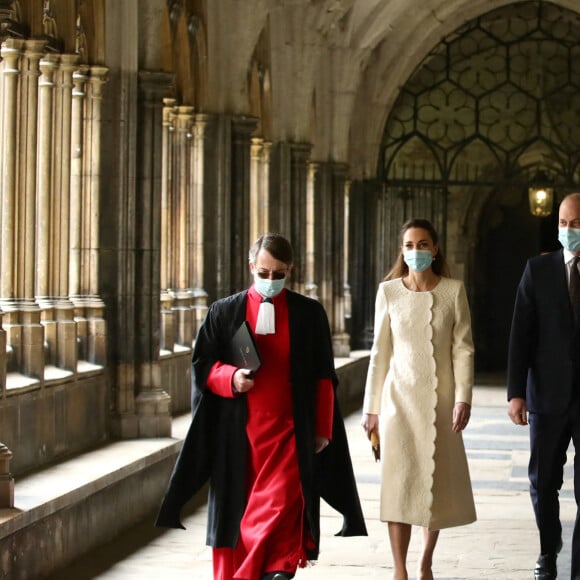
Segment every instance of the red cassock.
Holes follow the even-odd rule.
[[[304,504],[295,443],[292,394],[290,379],[290,342],[286,291],[273,298],[275,313],[275,334],[255,335],[263,363],[254,380],[254,386],[246,395],[248,412],[246,430],[248,440],[247,491],[247,503],[241,522],[239,540],[235,548],[213,548],[214,580],[259,580],[266,572],[283,571],[294,574],[297,568],[307,564],[306,550],[313,548],[313,540],[304,522]],[[317,434],[330,439],[332,432],[334,393],[331,378],[318,381],[316,428]],[[235,367],[218,362],[211,368],[206,387],[219,396],[232,397],[232,379]],[[261,301],[261,297],[253,287],[249,289],[246,310],[246,318],[254,331]]]

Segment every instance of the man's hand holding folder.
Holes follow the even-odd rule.
[[[232,386],[236,394],[246,392],[251,389],[254,385],[253,377],[262,364],[261,356],[248,321],[244,321],[235,334],[231,341],[230,350],[231,364],[239,368],[234,375]]]

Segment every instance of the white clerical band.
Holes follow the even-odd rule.
[[[270,301],[264,301],[260,303],[256,326],[256,333],[264,335],[267,334],[275,334],[275,312],[273,303]]]

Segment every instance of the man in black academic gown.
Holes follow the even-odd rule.
[[[214,548],[235,547],[240,536],[240,525],[246,504],[246,465],[248,454],[246,427],[248,408],[246,396],[221,397],[207,389],[208,377],[216,363],[232,364],[230,348],[232,337],[248,315],[248,294],[251,289],[217,301],[212,304],[197,337],[193,357],[193,415],[192,422],[176,464],[155,525],[166,527],[181,527],[180,512],[184,504],[209,481],[207,544]],[[308,551],[308,559],[317,559],[320,536],[319,522],[320,496],[345,517],[339,535],[367,535],[351,463],[343,420],[335,396],[330,444],[316,454],[314,447],[316,436],[316,399],[313,395],[321,378],[328,377],[335,389],[337,384],[328,319],[320,303],[290,290],[285,290],[288,311],[290,378],[297,458],[305,510],[305,523],[315,543]],[[264,234],[250,250],[250,265],[257,285],[265,275],[275,283],[277,272],[289,272],[292,266],[291,247],[286,239],[276,234]],[[259,267],[263,263],[276,266],[269,271]],[[232,390],[236,390],[236,375],[232,376]]]

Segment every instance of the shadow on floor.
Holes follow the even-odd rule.
[[[154,522],[157,514],[154,513],[131,528],[124,531],[109,542],[96,548],[88,553],[81,556],[66,567],[56,571],[44,578],[48,580],[90,580],[98,577],[108,571],[118,563],[126,559],[141,548],[153,542],[165,534],[169,530],[154,527]],[[206,492],[202,489],[182,510],[182,520],[184,520],[205,504]]]

